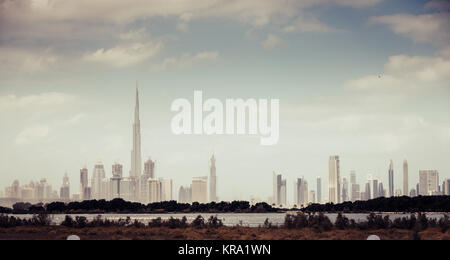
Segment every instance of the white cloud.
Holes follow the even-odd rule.
[[[283,42],[283,40],[277,36],[273,34],[269,34],[266,39],[262,43],[263,48],[268,49],[272,49],[282,44]]]
[[[168,58],[164,59],[162,63],[156,65],[152,65],[149,70],[156,72],[163,71],[170,68],[175,68],[179,69],[193,66],[195,64],[203,62],[216,62],[220,60],[220,53],[213,51],[211,52],[201,52],[195,55],[188,53],[183,54],[181,57],[176,57]]]
[[[65,124],[68,125],[73,125],[78,124],[81,120],[85,118],[87,116],[84,114],[81,113],[77,114],[71,117],[65,121]]]
[[[430,43],[442,50],[441,53],[447,53],[450,46],[450,14],[447,12],[438,12],[440,13],[435,13],[419,15],[403,14],[398,14],[385,16],[373,17],[368,21],[372,24],[383,24],[389,26],[390,29],[397,34],[401,35],[419,43]]]
[[[47,69],[53,68],[57,64],[58,58],[52,51],[51,49],[36,50],[32,51],[28,50],[11,47],[0,47],[0,72],[7,73],[14,73],[19,72],[34,73],[49,70]]]
[[[400,55],[390,57],[388,62],[385,66],[384,73],[377,75],[370,75],[354,80],[349,81],[345,84],[347,88],[363,90],[384,90],[391,91],[397,89],[404,90],[440,88],[445,88],[450,86],[447,82],[450,82],[450,59],[435,57],[429,57],[417,56],[413,57],[404,55]]]
[[[100,63],[120,68],[123,67],[131,66],[144,61],[160,52],[163,48],[162,42],[148,42],[144,43],[133,43],[121,45],[108,49],[101,48],[94,52],[85,54],[83,57],[84,60],[89,62]]]
[[[73,100],[74,96],[63,93],[49,92],[50,93],[45,93],[23,96],[19,97],[15,95],[10,95],[0,96],[0,111],[6,110],[8,109],[25,108],[37,106],[42,106],[61,105]]]
[[[306,15],[301,15],[291,24],[287,26],[282,30],[287,33],[296,32],[336,32],[341,31],[328,26],[320,21],[315,17],[311,15],[305,14]]]
[[[20,132],[17,136],[15,140],[15,143],[19,145],[26,145],[40,140],[47,137],[51,129],[47,126],[32,126],[34,127],[27,128]]]

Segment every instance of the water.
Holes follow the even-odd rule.
[[[89,221],[100,215],[102,218],[112,220],[127,219],[125,218],[130,217],[132,221],[137,220],[146,224],[152,220],[158,218],[165,220],[169,219],[171,217],[180,219],[185,216],[186,216],[189,222],[193,221],[198,215],[202,215],[206,220],[212,216],[216,216],[223,221],[225,226],[232,226],[241,225],[251,227],[256,227],[263,226],[266,219],[274,225],[280,225],[284,224],[286,213],[260,214],[240,214],[236,213],[210,214],[203,213],[201,214],[66,214],[50,215],[54,224],[60,224],[64,219],[66,215],[72,216],[74,220],[76,216],[81,216],[86,217]],[[360,214],[344,214],[347,218],[355,220],[357,222],[366,220],[369,214],[362,213]],[[409,217],[411,214],[391,213],[380,214],[384,216],[388,215],[392,221],[396,218]],[[428,213],[427,216],[430,219],[439,219],[445,215],[441,213]],[[325,215],[334,223],[338,214],[331,213]],[[32,217],[32,215],[13,215],[16,217],[27,219]]]

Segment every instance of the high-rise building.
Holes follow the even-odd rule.
[[[69,178],[66,172],[63,179],[63,182],[60,191],[60,199],[66,201],[70,200],[70,187]]]
[[[102,189],[103,183],[102,184],[104,177],[105,179],[105,172],[103,164],[99,161],[94,167],[93,174],[91,182],[91,193],[92,198],[96,200],[103,199],[102,197],[103,193]]]
[[[409,173],[408,175],[409,170],[408,163],[406,159],[405,159],[403,163],[403,195],[405,196],[409,196],[408,191],[409,193]]]
[[[281,183],[280,192],[280,205],[286,206],[287,204],[287,183],[285,179],[283,179]]]
[[[381,197],[386,197],[386,192],[384,188],[384,186],[382,182],[379,182],[378,196]]]
[[[179,197],[178,202],[181,203],[188,203],[188,204],[192,203],[192,191],[191,187],[187,187],[181,186],[179,192]]]
[[[110,180],[110,198],[112,199],[119,198],[123,198],[121,189],[123,176],[123,167],[120,163],[115,163],[112,167],[112,177]]]
[[[164,202],[171,201],[172,201],[173,189],[173,183],[171,179],[160,179],[161,185],[161,201],[166,201]]]
[[[347,202],[349,199],[349,184],[347,180],[347,178],[343,178],[342,185],[342,202]]]
[[[379,186],[378,181],[377,179],[373,179],[369,181],[370,185],[370,190],[371,192],[370,197],[371,199],[375,199],[379,197]]]
[[[134,117],[133,130],[133,147],[131,153],[131,161],[130,182],[131,196],[133,201],[139,201],[139,178],[142,172],[141,167],[142,158],[141,155],[141,134],[140,129],[139,106],[139,93],[137,85],[136,87],[136,100]]]
[[[210,201],[213,202],[217,202],[217,187],[216,164],[216,160],[214,155],[213,154],[210,160],[210,176],[209,181],[210,187],[209,191],[210,197]]]
[[[338,203],[340,203],[341,196],[341,192],[340,187],[341,189],[340,176],[340,161],[339,156],[331,156],[329,160],[329,202],[337,204]]]
[[[147,181],[148,187],[148,203],[155,203],[160,202],[162,201],[161,196],[162,185],[160,180],[154,179],[150,179]]]
[[[450,197],[450,179],[446,179],[444,182],[444,186],[443,184],[444,190],[444,195],[449,195]]]
[[[308,185],[307,181],[303,178],[299,178],[295,184],[294,187],[294,203],[299,207],[303,207],[307,206],[309,202],[308,197]]]
[[[317,177],[317,203],[322,203],[322,184],[321,177]]]
[[[80,170],[80,196],[81,200],[90,200],[90,194],[89,195],[87,194],[89,186],[88,175],[88,170],[86,167]],[[90,191],[88,192],[90,193]]]
[[[149,179],[156,179],[155,168],[155,164],[156,164],[150,157],[144,164],[144,171],[142,175],[140,177],[140,201],[145,204],[149,203],[148,198],[148,185],[147,183]]]
[[[315,191],[310,191],[309,198],[309,203],[313,203],[312,204],[316,203],[316,199],[315,198],[316,196]]]
[[[283,183],[282,175],[279,175],[274,172],[273,175],[273,204],[275,204],[277,206],[282,205],[282,198],[283,194],[282,189]],[[285,181],[283,182],[285,183],[287,182]]]
[[[419,171],[419,192],[418,194],[423,196],[434,195],[438,195],[439,193],[439,172],[436,170],[423,170]]]
[[[197,178],[193,178],[192,183],[192,202],[205,203],[207,203],[208,199],[208,177],[199,177]]]
[[[416,189],[411,189],[410,193],[409,194],[410,197],[416,197],[417,195]]]
[[[367,183],[366,184],[365,192],[364,196],[364,200],[368,200],[372,199],[371,185],[370,181]]]
[[[394,197],[395,196],[394,189],[394,175],[393,162],[394,161],[390,160],[389,170],[388,175],[389,173],[389,195],[390,197]]]
[[[357,182],[356,173],[355,171],[352,171],[350,175],[351,176],[350,179],[351,197],[351,201],[353,202],[357,201],[361,199],[360,196],[360,186]]]

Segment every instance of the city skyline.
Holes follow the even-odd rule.
[[[351,172],[355,170],[360,190],[364,192],[369,175],[383,183],[383,188],[394,195],[403,190],[404,160],[408,161],[409,190],[419,183],[421,170],[438,170],[440,181],[450,178],[450,165],[446,162],[450,149],[450,45],[448,0],[324,0],[284,1],[282,5],[273,0],[211,1],[186,0],[182,3],[159,0],[148,2],[137,0],[124,1],[14,0],[0,2],[0,119],[2,123],[0,154],[0,190],[18,180],[21,186],[34,180],[59,190],[66,171],[70,182],[70,193],[86,193],[80,189],[91,187],[95,164],[101,161],[104,169],[95,171],[98,178],[112,178],[112,167],[116,162],[122,165],[122,178],[128,178],[130,171],[141,173],[149,157],[155,164],[157,175],[152,177],[173,180],[174,197],[181,185],[188,191],[194,177],[211,176],[210,158],[214,154],[217,160],[217,188],[219,200],[268,199],[272,194],[272,171],[282,175],[286,183],[286,201],[294,202],[293,186],[303,176],[310,190],[317,189],[317,176],[322,178],[322,200],[329,197],[329,157],[340,156],[340,181],[352,188]],[[203,100],[249,99],[279,100],[279,142],[274,146],[261,147],[261,136],[243,135],[173,135],[171,103],[179,98],[192,102],[195,91],[203,92]],[[79,187],[80,170],[86,166],[90,175],[84,188]],[[140,118],[136,119],[136,81],[139,81]],[[389,161],[393,160],[393,190],[389,186]],[[140,138],[141,147],[132,144]],[[96,180],[93,186],[105,185]]]

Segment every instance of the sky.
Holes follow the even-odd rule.
[[[349,178],[350,171],[356,170],[358,182],[364,184],[370,175],[387,183],[389,160],[394,160],[395,188],[402,188],[402,161],[408,159],[410,172],[410,189],[416,186],[420,169],[437,169],[441,179],[450,178],[448,159],[450,152],[450,2],[445,0],[210,0],[76,0],[0,0],[0,118],[1,122],[0,149],[0,190],[17,179],[22,185],[45,177],[58,190],[65,172],[70,176],[72,194],[79,191],[79,169],[85,166],[92,172],[95,162],[102,161],[110,177],[112,163],[118,162],[124,165],[124,176],[130,168],[135,87],[138,80],[140,92],[143,159],[155,159],[157,177],[174,179],[175,199],[180,185],[189,185],[193,177],[209,175],[209,157],[214,153],[217,159],[218,197],[223,200],[258,198],[265,200],[272,194],[272,171],[282,174],[288,181],[288,198],[292,203],[294,180],[304,176],[314,191],[316,176],[322,176],[324,197],[328,197],[327,191],[329,155],[339,155],[341,159],[341,176]],[[174,113],[169,109],[176,98],[193,100],[194,90],[202,90],[205,98],[280,99],[280,139],[278,145],[261,147],[258,136],[217,136],[173,135],[170,126]]]

